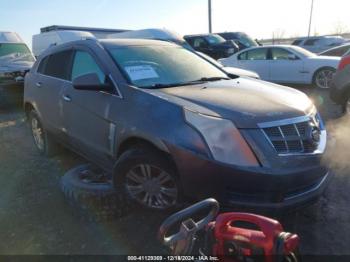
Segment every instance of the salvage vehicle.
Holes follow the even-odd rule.
[[[292,42],[292,45],[298,46],[308,50],[315,53],[319,53],[334,47],[345,44],[347,40],[340,36],[316,36],[314,37],[302,37],[298,38]]]
[[[240,49],[234,41],[228,41],[216,34],[199,34],[197,35],[185,35],[184,38],[192,47],[195,50],[206,54],[215,59],[225,58],[233,54]]]
[[[13,32],[0,32],[0,82],[1,86],[12,86],[18,84],[22,85],[25,75],[34,64],[35,60],[29,49],[17,33]]]
[[[269,46],[265,46],[247,49],[239,52],[227,58],[221,59],[218,61],[225,66],[231,66],[254,71],[258,73],[263,80],[279,83],[296,84],[304,84],[313,85],[319,88],[329,88],[335,71],[341,58],[339,57],[331,57],[319,56],[297,46],[285,45],[273,45]]]
[[[227,40],[233,40],[239,46],[239,50],[242,50],[247,48],[259,46],[259,44],[248,35],[246,33],[240,32],[224,32],[220,33],[215,33]]]
[[[331,99],[336,103],[342,106],[344,114],[345,113],[350,113],[350,51],[344,55],[341,60],[338,67],[331,84],[330,95]]]
[[[116,189],[137,205],[156,210],[163,210],[176,207],[186,200],[216,197],[223,205],[281,209],[295,207],[314,201],[322,194],[332,175],[320,161],[325,151],[327,134],[321,118],[311,100],[304,94],[296,90],[255,79],[239,77],[232,79],[220,68],[208,62],[193,52],[169,42],[152,40],[122,39],[104,40],[88,39],[63,44],[46,50],[27,75],[25,79],[24,106],[30,125],[35,144],[40,153],[50,155],[54,153],[58,142],[76,152],[113,175],[113,182]]]

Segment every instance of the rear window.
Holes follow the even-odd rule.
[[[43,74],[49,76],[61,79],[68,80],[70,79],[70,68],[72,55],[72,51],[63,51],[51,55],[43,59],[40,64],[38,70],[38,72]]]

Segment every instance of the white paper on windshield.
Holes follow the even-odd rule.
[[[158,74],[157,73],[152,66],[148,65],[141,65],[137,66],[128,66],[124,68],[128,74],[131,79],[131,80],[135,81],[138,80],[154,78],[159,78]]]

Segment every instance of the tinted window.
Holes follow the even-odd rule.
[[[302,41],[303,40],[296,40],[291,44],[294,45],[300,45]]]
[[[59,52],[51,55],[49,56],[45,66],[44,74],[50,76],[66,80],[70,80],[70,67],[71,61],[72,51],[62,51],[64,52]]]
[[[38,67],[38,68],[37,72],[43,74],[45,74],[45,71],[46,65],[49,59],[49,56],[48,56],[44,58],[43,58],[40,63]]]
[[[287,50],[280,48],[274,48],[270,49],[272,50],[272,60],[289,60],[289,56],[293,54]]]
[[[72,80],[79,76],[91,73],[95,73],[97,74],[99,78],[101,83],[105,83],[105,75],[92,56],[88,53],[84,51],[77,51],[75,55],[75,56],[72,69]]]
[[[310,40],[306,40],[304,44],[305,46],[309,46],[316,45],[314,44],[320,40],[318,39],[308,39]]]
[[[201,38],[195,38],[193,41],[193,47],[195,48],[206,47],[208,45],[204,39],[200,37]]]
[[[257,48],[259,49],[254,49],[241,54],[239,57],[239,60],[266,60],[267,58],[267,49],[265,48]]]

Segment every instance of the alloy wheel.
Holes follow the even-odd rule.
[[[43,129],[40,123],[37,118],[33,117],[31,120],[32,133],[34,140],[35,143],[37,147],[41,152],[42,150],[43,152],[45,143],[44,140],[44,134]]]
[[[331,82],[333,79],[334,74],[334,70],[330,69],[324,69],[320,71],[319,71],[316,76],[315,78],[315,82],[318,88],[326,89],[330,87]]]
[[[178,197],[178,192],[177,185],[173,177],[168,173],[160,168],[153,165],[145,164],[140,164],[130,169],[126,175],[126,180],[125,185],[127,192],[132,199],[145,206],[150,208],[159,209],[165,209],[173,206],[176,204]]]

